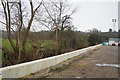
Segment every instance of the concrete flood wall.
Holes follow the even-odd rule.
[[[32,74],[30,73],[34,73],[46,68],[51,67],[49,66],[53,66],[62,62],[68,59],[76,56],[88,51],[96,48],[101,46],[103,44],[98,44],[100,45],[92,46],[82,49],[66,53],[60,55],[47,58],[42,59],[29,62],[19,64],[6,67],[0,68],[0,73],[2,73],[2,78],[19,78]]]

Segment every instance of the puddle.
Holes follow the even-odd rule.
[[[80,77],[75,77],[78,78],[82,78]]]
[[[120,63],[119,65],[117,64],[95,64],[98,66],[103,66],[114,67],[120,68]]]

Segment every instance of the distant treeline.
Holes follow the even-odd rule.
[[[31,35],[35,35],[39,37],[40,36],[40,38],[41,40],[44,39],[46,36],[48,39],[53,39],[53,35],[54,37],[56,36],[54,36],[55,35],[55,31],[39,31],[39,32],[30,32],[30,37]],[[119,37],[120,38],[120,32],[101,32],[99,33],[100,35],[107,36],[108,38],[116,38]],[[89,32],[73,31],[81,35],[88,35],[92,33],[89,33]],[[7,39],[7,32],[6,31],[2,31],[2,37],[3,39]],[[12,35],[12,38],[14,38],[14,35]],[[23,35],[24,35],[24,32],[23,32]],[[11,33],[12,34],[13,32]],[[38,35],[40,35],[38,36]],[[43,35],[44,35],[44,36]],[[51,35],[51,36],[50,36]]]

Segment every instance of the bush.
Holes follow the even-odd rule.
[[[91,47],[92,46],[98,44],[102,42],[102,36],[101,36],[97,33],[91,33],[88,38],[88,41]]]
[[[77,44],[77,40],[76,39],[72,39],[74,40],[71,40],[71,46],[74,50],[75,49]]]
[[[88,46],[89,44],[87,39],[85,38],[80,37],[80,38],[77,39],[77,49],[80,49]]]

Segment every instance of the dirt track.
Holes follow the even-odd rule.
[[[76,57],[75,57],[53,67],[40,71],[34,74],[32,74],[29,76],[26,77],[28,78],[118,78],[118,68],[116,67],[102,66],[98,66],[95,64],[118,64],[118,46],[103,46],[98,49],[93,50]]]

